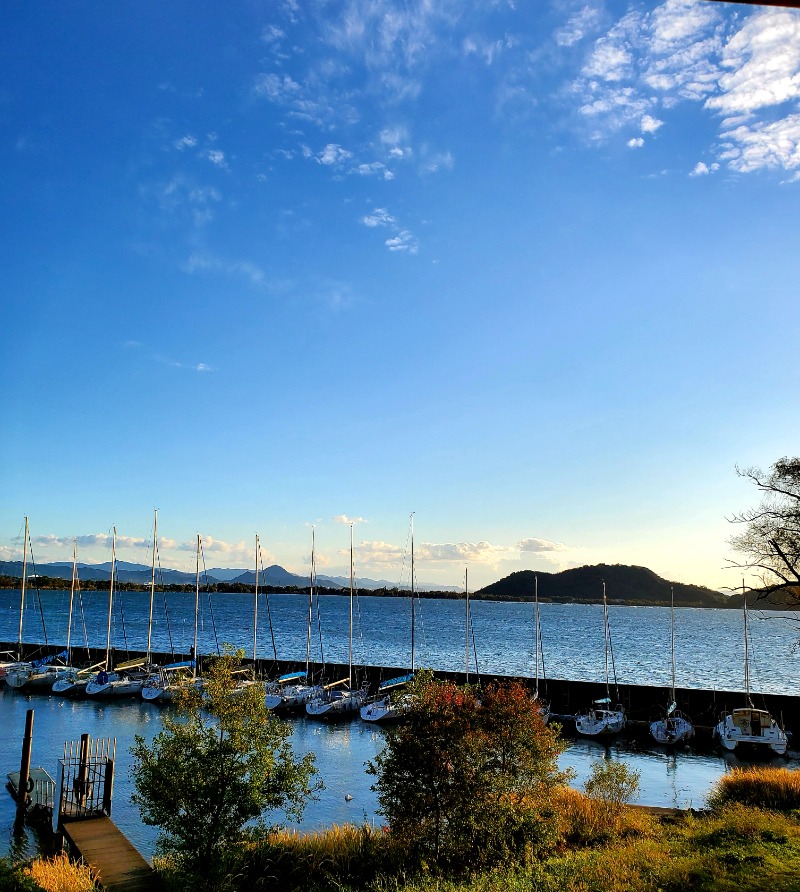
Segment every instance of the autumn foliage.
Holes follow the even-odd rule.
[[[528,692],[520,683],[494,684],[481,692],[424,676],[416,682],[405,723],[387,732],[385,748],[369,767],[377,779],[374,786],[391,833],[420,864],[457,869],[505,862],[511,858],[524,861],[551,842],[556,831],[556,817],[549,800],[554,787],[565,780],[555,761],[562,748],[557,731],[546,726]]]

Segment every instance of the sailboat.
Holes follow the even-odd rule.
[[[282,675],[271,684],[265,693],[265,707],[271,711],[286,714],[304,711],[307,704],[322,693],[322,687],[310,683],[310,666],[311,628],[313,616],[314,592],[316,583],[315,560],[315,531],[312,527],[312,543],[310,580],[307,619],[306,652],[305,671],[292,672]]]
[[[28,516],[24,517],[23,562],[21,584],[21,593],[19,615],[19,627],[16,658],[13,653],[6,653],[11,659],[5,660],[0,663],[0,680],[7,682],[8,673],[18,669],[30,667],[30,662],[21,660],[22,650],[23,622],[27,575],[27,552],[29,533],[29,525]]]
[[[670,609],[671,631],[671,679],[670,700],[665,716],[651,723],[650,728],[651,735],[657,743],[670,746],[686,741],[694,737],[695,732],[692,722],[677,709],[676,694],[675,649],[674,598],[674,589],[671,587],[671,605]]]
[[[66,665],[55,665],[54,661],[64,659],[68,654],[68,649],[58,654],[31,662],[18,662],[5,667],[4,678],[7,685],[14,690],[27,692],[36,691],[49,691],[55,682],[71,669]],[[30,542],[28,520],[26,516],[23,547],[23,564],[21,594],[18,651],[21,655],[25,593],[27,573],[27,555]],[[75,574],[75,564],[73,564],[73,586]]]
[[[603,610],[604,622],[605,666],[606,697],[595,700],[589,709],[575,717],[576,732],[584,736],[597,737],[605,737],[618,733],[623,730],[626,724],[626,718],[622,705],[618,704],[612,708],[612,702],[610,696],[609,663],[609,654],[614,676],[614,682],[616,687],[616,674],[613,659],[613,651],[611,640],[605,582],[603,582]],[[619,701],[619,692],[617,687],[617,698]]]
[[[115,556],[116,546],[116,526],[113,531],[107,627],[107,642],[104,666],[86,686],[86,696],[93,698],[110,698],[137,695],[141,692],[147,674],[141,670],[143,660],[136,660],[123,664],[118,665],[114,671],[109,672],[111,656],[111,628],[116,560]]]
[[[748,617],[745,584],[743,579],[742,585],[743,599],[744,660],[744,678],[746,706],[732,711],[724,715],[715,727],[713,733],[725,750],[732,752],[739,746],[745,746],[753,750],[783,755],[786,751],[788,744],[787,735],[766,709],[758,709],[754,707],[750,693],[748,634]]]
[[[196,578],[194,632],[191,660],[180,661],[165,665],[146,679],[141,691],[142,699],[149,702],[171,703],[176,694],[184,688],[201,684],[196,674],[196,661],[198,637],[199,593],[201,537],[198,533],[196,553]],[[155,556],[156,540],[154,531],[154,554]],[[151,589],[151,619],[152,617],[152,587]],[[153,569],[153,587],[155,574]],[[148,633],[148,645],[150,640]]]
[[[86,686],[91,678],[91,673],[103,664],[99,663],[83,669],[71,667],[62,673],[52,684],[51,690],[55,695],[76,697],[84,695]],[[70,593],[66,647],[68,666],[71,662],[71,634],[75,591],[78,587],[77,558],[77,540],[75,540],[73,550],[73,560],[72,579]]]
[[[306,704],[306,713],[309,717],[326,720],[336,720],[350,717],[358,713],[366,701],[366,690],[353,688],[353,610],[354,588],[353,533],[353,524],[350,528],[350,588],[349,611],[349,649],[348,678],[323,686],[321,691]]]
[[[376,698],[370,702],[365,703],[360,710],[360,716],[362,720],[375,724],[388,724],[402,718],[405,710],[405,699],[402,692],[404,687],[413,680],[415,671],[415,585],[413,511],[410,520],[411,572],[411,647],[410,657],[411,661],[410,673],[405,675],[389,679],[379,684]]]
[[[544,654],[542,648],[539,612],[538,583],[538,574],[535,578],[535,628],[534,632],[535,640],[534,648],[535,670],[535,678],[534,699],[538,705],[538,711],[545,724],[549,723],[550,715],[550,704],[540,698],[540,661],[542,669],[542,675],[544,678]]]

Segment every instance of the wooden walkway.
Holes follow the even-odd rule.
[[[99,883],[106,892],[148,892],[158,888],[158,878],[149,864],[107,816],[65,823],[62,828],[64,836],[74,854],[79,855],[91,866]]]

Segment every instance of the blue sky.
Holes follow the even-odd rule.
[[[551,570],[599,561],[642,564],[671,579],[724,587],[738,582],[726,565],[731,514],[756,502],[756,494],[734,471],[798,453],[798,283],[800,279],[800,12],[686,0],[652,3],[287,0],[243,3],[55,2],[6,4],[0,36],[0,150],[3,215],[0,260],[3,307],[0,557],[18,557],[23,515],[29,515],[37,561],[69,559],[76,536],[82,561],[107,560],[116,523],[122,559],[147,562],[153,508],[158,507],[163,565],[192,567],[195,533],[202,533],[209,566],[251,566],[253,533],[259,532],[268,560],[305,573],[312,524],[317,525],[318,569],[345,571],[349,519],[356,520],[357,574],[400,580],[410,511],[415,511],[419,578],[458,585],[468,563],[472,588],[519,569]]]

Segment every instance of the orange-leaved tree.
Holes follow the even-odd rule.
[[[391,833],[411,857],[422,863],[455,870],[529,858],[553,841],[557,821],[548,797],[554,786],[564,783],[566,775],[557,768],[557,757],[563,748],[557,729],[546,726],[530,693],[518,682],[492,684],[482,690],[433,679],[429,672],[419,676],[409,697],[404,723],[387,730],[385,747],[368,768],[377,777],[374,786]]]

